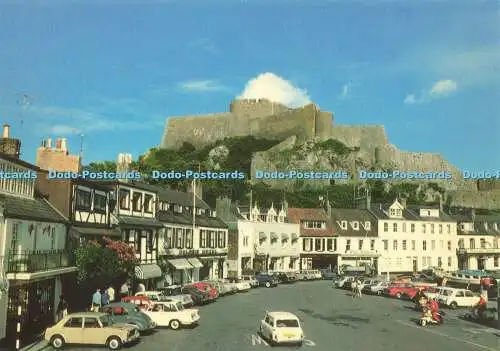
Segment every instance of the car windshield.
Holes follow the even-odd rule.
[[[299,327],[299,323],[298,320],[292,319],[289,319],[285,320],[279,320],[276,322],[276,326],[279,328],[297,328]]]
[[[180,311],[184,310],[184,308],[182,304],[182,303],[179,302],[175,304],[176,307],[178,311]]]
[[[114,324],[114,320],[111,317],[107,316],[106,316],[99,317],[103,327],[108,327]]]

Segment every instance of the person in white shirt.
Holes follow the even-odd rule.
[[[129,295],[129,287],[126,281],[121,287],[120,290],[121,298],[125,297]]]
[[[145,292],[146,290],[145,286],[142,282],[138,284],[138,292]]]
[[[109,296],[109,301],[110,303],[115,301],[115,292],[114,288],[110,285],[107,290],[107,292]]]

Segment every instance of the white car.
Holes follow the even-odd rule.
[[[273,345],[288,344],[294,344],[300,346],[303,344],[304,338],[304,334],[298,317],[291,313],[276,311],[274,312],[266,312],[265,318],[261,321],[260,328],[260,333],[263,338]]]
[[[348,282],[351,282],[355,279],[352,277],[342,277],[334,282],[334,286],[337,288],[343,288],[344,284]]]
[[[176,330],[183,326],[190,326],[198,323],[200,319],[199,311],[196,309],[185,309],[181,302],[154,302],[148,310],[144,311],[156,324],[158,326],[169,327],[172,329]]]
[[[249,283],[252,288],[259,287],[259,282],[254,278],[256,277],[252,276],[246,275],[248,276],[242,276],[240,279]]]
[[[191,295],[182,293],[182,286],[178,285],[170,285],[172,286],[168,286],[161,289],[161,293],[165,296],[169,298],[176,299],[182,301],[184,307],[189,307],[194,305],[194,301],[192,299]]]
[[[134,295],[137,296],[144,296],[148,297],[150,301],[157,302],[161,302],[159,301],[166,302],[175,302],[180,301],[178,302],[183,302],[182,299],[176,296],[167,296],[161,292],[159,291],[146,291],[144,292],[138,292]]]
[[[480,296],[474,294],[472,291],[464,289],[446,289],[440,294],[438,300],[440,305],[443,305],[453,309],[460,307],[471,307],[476,306],[480,299]]]
[[[389,287],[389,283],[385,281],[381,281],[383,282],[378,282],[373,285],[370,285],[370,294],[378,295],[382,295],[384,290]]]
[[[439,300],[440,296],[446,293],[444,292],[448,290],[453,290],[452,288],[440,287],[438,288],[433,288],[429,289],[426,291],[424,291],[424,296],[428,299],[435,299]]]
[[[239,292],[245,292],[251,290],[252,287],[251,286],[249,282],[241,279],[232,279],[231,282],[234,283]]]

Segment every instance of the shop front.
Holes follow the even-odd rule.
[[[200,270],[203,266],[199,259],[195,257],[185,257],[171,256],[169,257],[165,257],[164,260],[166,264],[165,281],[165,285],[181,285],[193,282],[200,281]]]
[[[338,255],[334,254],[301,254],[300,259],[300,264],[301,270],[322,269],[328,269],[333,270],[338,264]]]

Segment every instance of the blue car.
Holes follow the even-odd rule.
[[[255,275],[255,279],[259,282],[259,286],[263,286],[267,288],[274,287],[276,287],[278,285],[278,281],[277,280],[273,275],[264,273],[259,273]]]

